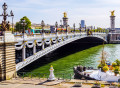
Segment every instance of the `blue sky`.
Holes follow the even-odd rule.
[[[16,22],[20,20],[23,16],[27,16],[31,21],[33,23],[41,23],[41,20],[44,20],[46,24],[55,24],[55,23],[57,20],[60,25],[60,20],[61,20],[63,16],[63,12],[67,12],[67,13],[69,20],[69,25],[72,26],[73,26],[73,23],[76,23],[77,28],[81,20],[85,20],[86,24],[86,25],[90,26],[92,25],[98,27],[110,27],[110,12],[111,10],[115,10],[116,20],[116,27],[120,27],[120,0],[0,0],[0,13],[2,13],[2,6],[4,2],[6,2],[8,6],[8,14],[12,9],[15,16],[13,21]],[[7,19],[11,21],[11,18],[9,18]],[[0,20],[2,20],[2,17],[0,17]]]

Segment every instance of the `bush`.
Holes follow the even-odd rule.
[[[109,70],[109,67],[108,66],[104,66],[103,69],[104,73],[105,72]]]
[[[112,63],[112,67],[114,67],[118,65],[116,64],[118,63],[114,62]]]
[[[97,68],[102,68],[102,65],[100,63]]]
[[[114,62],[116,62],[117,66],[120,66],[120,61],[118,59]]]
[[[114,72],[115,74],[119,74],[119,67],[117,66],[114,67]]]

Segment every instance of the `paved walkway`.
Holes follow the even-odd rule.
[[[64,81],[66,80],[57,80],[49,82],[48,83],[47,79],[35,79],[31,78],[33,79],[29,79],[25,78],[27,79],[22,80],[24,79],[14,79],[0,82],[0,88],[76,88],[71,86],[73,86],[73,85],[82,83],[82,87],[79,88],[90,88],[91,88],[96,81],[90,80],[92,81],[87,81],[87,82],[84,80],[73,80],[75,79],[69,80]],[[109,84],[106,82],[100,81],[99,83],[105,84]],[[103,88],[109,88],[107,85]],[[80,87],[76,87],[78,88]]]

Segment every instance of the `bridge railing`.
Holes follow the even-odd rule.
[[[38,37],[42,37],[42,34],[38,33],[39,34],[26,34],[25,33],[24,38],[29,38]],[[86,34],[87,36],[87,32],[77,32],[73,33],[75,32],[71,32],[69,33],[68,34],[68,35],[75,34],[85,35]],[[45,37],[50,36],[56,36],[56,33],[45,33],[44,35]],[[15,35],[15,39],[18,39],[23,38],[23,35]],[[99,35],[104,34],[104,33],[93,32],[92,35]],[[62,33],[58,33],[58,35],[66,35],[66,33],[64,32]]]

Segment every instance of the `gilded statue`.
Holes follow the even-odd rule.
[[[114,15],[115,10],[111,11],[109,12],[111,12],[111,16],[115,16]]]
[[[67,13],[66,12],[63,13],[65,18],[66,16],[67,18]]]

